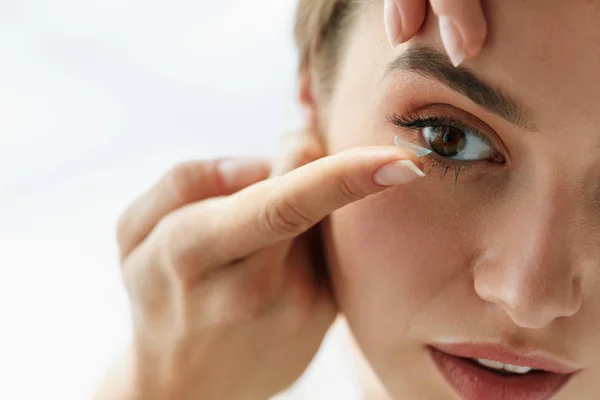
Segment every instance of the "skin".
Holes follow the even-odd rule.
[[[245,399],[264,399],[281,392],[297,380],[313,358],[336,315],[337,309],[328,282],[324,280],[319,238],[313,227],[334,210],[391,186],[376,180],[380,171],[401,162],[414,166],[415,157],[398,148],[388,146],[364,147],[321,158],[320,147],[311,135],[299,135],[292,146],[273,167],[261,160],[217,160],[186,163],[177,166],[128,208],[119,221],[118,238],[121,251],[123,277],[132,305],[134,340],[130,350],[111,373],[97,395],[96,399]],[[413,170],[400,163],[401,181],[420,178]],[[280,175],[286,168],[294,170]]]
[[[319,231],[313,228],[331,211],[395,185],[420,178],[414,171],[420,163],[414,156],[394,147],[365,148],[326,157],[321,140],[310,131],[294,135],[275,163],[253,160],[206,160],[177,165],[131,205],[121,216],[117,232],[124,281],[131,303],[134,334],[132,346],[109,374],[97,395],[96,399],[237,399],[264,399],[290,386],[306,369],[338,311],[329,283],[323,279],[324,261]],[[396,2],[387,20],[395,25],[388,33],[391,42],[406,41],[418,31],[424,20],[426,0],[403,0]],[[480,5],[478,0],[440,0],[432,2],[436,10],[445,5],[451,8],[447,14],[463,32],[468,44],[470,31],[485,28],[485,20],[465,18],[456,6],[469,4],[477,16]],[[393,163],[396,167],[396,180],[385,182],[376,179],[378,172]],[[475,37],[473,50],[480,48]]]
[[[367,2],[352,30],[332,96],[320,94],[309,68],[302,73],[300,99],[307,111],[307,131],[295,137],[274,165],[254,160],[209,160],[177,165],[125,211],[117,228],[124,280],[131,302],[134,332],[133,345],[99,391],[97,399],[264,399],[286,388],[300,376],[314,355],[337,312],[344,312],[365,356],[393,398],[454,398],[424,355],[425,343],[449,337],[462,340],[499,340],[522,346],[537,346],[581,365],[583,369],[558,398],[588,398],[597,391],[598,330],[597,259],[597,164],[594,150],[600,140],[595,113],[600,94],[592,83],[600,62],[593,51],[600,40],[597,29],[598,11],[595,3],[527,2],[512,0],[486,4],[492,17],[487,45],[478,59],[464,65],[527,106],[530,132],[512,125],[442,85],[413,72],[395,71],[383,78],[384,67],[400,53],[421,44],[442,50],[433,16],[425,23],[423,32],[405,44],[391,49],[384,29],[382,2]],[[407,162],[421,167],[420,159],[390,144],[394,135],[411,136],[387,122],[387,114],[434,102],[452,104],[466,120],[475,115],[496,131],[508,150],[506,166],[481,165],[464,173],[457,184],[410,175]],[[317,228],[322,228],[334,294],[323,280]],[[381,183],[381,170],[396,165],[396,182]],[[547,27],[558,24],[571,35],[563,37]],[[577,132],[565,139],[564,130]]]
[[[395,135],[413,139],[419,133],[391,125],[386,116],[437,103],[453,105],[468,123],[474,116],[489,126],[482,134],[488,135],[507,163],[476,162],[455,181],[453,171],[440,183],[440,169],[435,167],[424,180],[398,186],[337,210],[324,223],[326,247],[336,298],[367,360],[393,398],[452,399],[456,397],[426,355],[425,345],[446,339],[461,342],[501,342],[525,349],[536,348],[582,367],[555,399],[595,399],[600,391],[600,271],[600,217],[598,206],[600,160],[597,149],[600,144],[600,86],[596,83],[600,64],[599,2],[527,1],[484,2],[489,21],[489,36],[480,56],[461,65],[495,88],[499,88],[522,106],[526,126],[512,124],[437,81],[409,71],[396,70],[384,76],[385,67],[400,54],[418,45],[443,50],[436,19],[430,16],[420,34],[405,44],[391,49],[386,38],[380,3],[372,1],[363,8],[350,32],[334,90],[329,97],[321,94],[309,71],[303,75],[303,105],[314,113],[308,121],[314,134],[323,137],[330,155],[355,147],[391,144]],[[434,107],[432,112],[443,116],[446,111]]]
[[[132,346],[110,372],[95,399],[237,399],[264,399],[290,386],[306,369],[338,312],[328,283],[323,278],[324,262],[318,230],[312,228],[333,210],[399,183],[421,177],[403,166],[395,171],[402,179],[384,183],[375,179],[377,172],[387,165],[402,161],[414,166],[421,164],[414,156],[396,148],[365,148],[326,158],[321,140],[314,135],[304,132],[292,136],[279,158],[272,163],[262,160],[205,160],[177,165],[128,207],[119,220],[117,232],[124,281],[131,303],[134,334]],[[426,0],[398,1],[388,19],[396,24],[389,40],[397,42],[400,33],[407,41],[423,23],[424,12],[404,13],[408,10],[424,11]],[[454,13],[458,26],[485,25],[485,21],[463,20]],[[479,0],[447,0],[454,5],[469,1],[474,9],[479,7]],[[398,30],[400,19],[405,27]]]
[[[445,39],[443,43],[446,51],[459,64],[465,59],[472,59],[479,53],[484,43],[487,32],[487,24],[480,0],[432,0],[426,1],[404,0],[384,0],[384,21],[389,42],[393,46],[407,42],[419,33],[425,21],[428,3],[438,18],[446,18],[449,24],[441,32]]]

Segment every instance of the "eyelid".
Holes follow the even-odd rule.
[[[509,164],[509,152],[503,141],[489,125],[472,114],[449,104],[435,103],[413,109],[407,108],[403,114],[391,113],[387,118],[389,122],[403,129],[417,134],[409,139],[402,139],[399,134],[393,141],[398,146],[412,152],[422,159],[423,163],[430,162],[430,168],[424,173],[428,175],[433,168],[439,167],[441,171],[440,183],[448,170],[455,170],[455,184],[461,172],[474,177],[479,176],[484,171],[490,175],[500,171],[499,166],[506,168]],[[463,160],[456,160],[439,155],[424,143],[424,139],[420,133],[422,129],[434,126],[444,127],[451,126],[467,131],[479,138],[496,151],[492,159],[467,161]]]
[[[453,127],[472,134],[490,146],[495,147],[493,142],[486,135],[481,133],[478,129],[460,121],[443,116],[421,116],[408,112],[406,115],[399,115],[395,114],[390,117],[391,122],[406,129],[417,130],[427,128],[436,128]]]
[[[431,127],[433,121],[433,125],[450,126],[469,131],[480,138],[496,150],[497,162],[506,166],[510,166],[510,152],[503,140],[490,125],[471,113],[455,106],[445,103],[430,103],[417,107],[407,107],[404,112],[400,114],[394,113],[388,115],[388,121],[395,125],[407,130],[415,131],[425,127]]]
[[[431,126],[431,121],[435,121],[439,125],[446,126],[450,125],[462,129],[467,130],[476,135],[496,149],[500,153],[504,155],[509,155],[510,153],[503,141],[493,128],[481,119],[469,112],[447,103],[434,103],[415,108],[407,108],[402,115],[393,114],[392,118],[392,122],[407,129],[418,128],[418,126],[402,126],[406,123],[417,121],[422,121],[424,125]]]

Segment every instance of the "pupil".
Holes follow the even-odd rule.
[[[465,148],[466,137],[465,133],[460,129],[453,127],[442,127],[435,130],[434,137],[430,144],[433,150],[440,155],[446,157],[452,157],[457,155]]]

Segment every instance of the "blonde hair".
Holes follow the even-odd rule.
[[[311,65],[318,74],[320,83],[328,87],[332,86],[335,76],[337,62],[344,47],[344,32],[352,19],[353,12],[361,0],[299,0],[297,8],[294,35],[299,54],[299,66],[301,70]]]

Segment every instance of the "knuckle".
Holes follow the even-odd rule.
[[[278,234],[287,235],[295,234],[304,230],[311,226],[312,224],[311,220],[301,212],[292,204],[288,201],[284,200],[270,203],[266,206],[263,219],[267,229]]]
[[[166,269],[179,280],[183,280],[184,275],[183,272],[188,264],[194,264],[196,255],[189,243],[189,238],[190,234],[186,225],[179,217],[177,211],[164,217],[158,224],[156,228],[156,239],[163,266]]]
[[[222,304],[224,307],[219,311],[219,316],[218,320],[221,325],[232,326],[243,326],[264,318],[272,308],[275,303],[274,291],[255,277],[246,280],[237,285],[233,289],[229,290],[229,294],[224,296],[230,299]],[[245,268],[248,266],[239,266],[235,268]]]
[[[145,318],[149,318],[153,319],[158,316],[166,314],[172,301],[173,293],[172,286],[169,281],[169,277],[163,273],[162,269],[157,267],[155,259],[152,254],[140,254],[135,261],[136,265],[130,265],[130,268],[123,271],[123,278],[127,289],[130,295],[135,301],[135,305],[141,311]]]
[[[337,186],[336,191],[339,197],[339,202],[343,204],[347,203],[348,201],[353,202],[362,199],[368,195],[368,192],[357,184],[344,179],[342,179]]]
[[[241,324],[246,324],[261,319],[266,315],[268,310],[270,310],[270,302],[265,298],[264,294],[260,293],[256,286],[247,288],[238,300],[237,309],[237,322]]]
[[[174,274],[173,278],[186,284],[195,282],[204,274],[212,268],[216,266],[219,261],[215,244],[215,240],[220,241],[223,235],[219,233],[217,226],[220,221],[219,215],[224,215],[222,203],[216,199],[210,199],[202,203],[177,209],[164,216],[157,224],[149,236],[153,245],[159,249],[160,260],[169,274]]]

